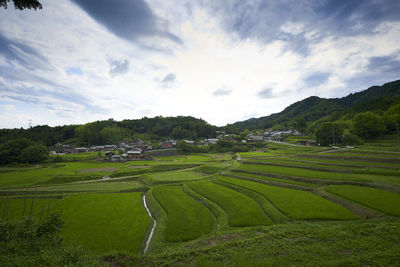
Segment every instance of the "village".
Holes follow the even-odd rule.
[[[238,141],[238,136],[233,134],[227,134],[223,131],[218,131],[216,137],[212,138],[197,140],[166,140],[158,143],[148,141],[144,141],[138,138],[133,142],[120,141],[118,145],[114,144],[92,146],[88,147],[79,146],[75,147],[73,145],[57,143],[51,149],[50,154],[54,155],[75,154],[86,152],[97,152],[99,153],[104,152],[105,161],[118,162],[124,161],[149,159],[153,156],[161,156],[176,155],[176,150],[179,142],[184,142],[190,146],[203,146],[216,145],[220,139],[221,140],[235,141],[245,144],[275,142],[285,142],[287,137],[292,136],[304,136],[299,131],[292,129],[284,131],[275,131],[268,129],[268,130],[248,133],[246,137]],[[315,140],[307,139],[303,140],[300,140],[295,143],[296,145],[311,146],[315,146],[316,144]]]

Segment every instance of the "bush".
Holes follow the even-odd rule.
[[[349,134],[344,136],[344,139],[343,143],[347,145],[359,145],[363,144],[363,142],[361,138],[356,135],[353,135]]]
[[[25,221],[10,223],[0,222],[0,266],[92,266],[99,265],[94,256],[79,248],[68,245],[64,241],[59,235],[63,223],[59,215],[51,215],[41,224],[29,224]]]

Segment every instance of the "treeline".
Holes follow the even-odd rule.
[[[49,146],[59,143],[66,143],[80,146],[95,145],[115,144],[120,141],[133,141],[138,138],[155,141],[170,139],[189,139],[208,138],[215,137],[217,127],[209,124],[204,120],[191,117],[177,116],[179,117],[163,117],[159,116],[154,118],[145,118],[134,120],[130,120],[116,121],[112,119],[102,121],[98,121],[81,125],[72,125],[52,127],[46,125],[33,127],[28,129],[0,129],[0,142],[4,143],[12,140],[24,138]]]
[[[341,117],[340,119],[330,122],[322,122],[315,132],[317,142],[324,146],[331,144],[340,144],[357,145],[362,143],[362,140],[371,139],[378,137],[384,134],[399,134],[400,120],[400,104],[397,104],[390,107],[387,111],[383,112],[382,111],[373,113],[369,111]]]

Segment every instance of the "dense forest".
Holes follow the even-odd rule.
[[[52,127],[46,125],[33,127],[28,129],[0,129],[0,142],[3,143],[15,139],[24,138],[50,146],[56,143],[63,143],[77,145],[94,145],[115,144],[121,141],[132,141],[138,138],[149,140],[182,139],[187,139],[210,138],[215,136],[217,127],[209,124],[203,120],[190,117],[185,117],[181,116],[175,117],[163,117],[159,116],[152,118],[145,118],[134,120],[130,120],[116,121],[112,119],[102,121],[98,121],[81,125],[71,125]]]

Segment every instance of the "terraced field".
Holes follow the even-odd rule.
[[[358,217],[347,210],[343,207],[329,201],[310,192],[266,185],[244,180],[228,177],[220,177],[219,180],[228,183],[254,191],[262,195],[270,201],[281,211],[293,219],[306,220],[341,220],[358,219]]]
[[[190,183],[189,185],[191,189],[222,207],[227,212],[228,221],[231,226],[243,226],[266,225],[271,224],[271,222],[265,215],[262,210],[255,201],[247,196],[229,188],[224,187],[210,182],[202,182]]]
[[[28,167],[0,167],[0,220],[4,222],[30,218],[31,224],[40,221],[53,212],[60,212],[65,223],[62,235],[69,241],[89,249],[99,256],[111,251],[141,257],[146,243],[150,244],[143,266],[152,261],[152,255],[182,255],[188,251],[213,251],[213,246],[230,251],[224,244],[270,235],[274,238],[275,226],[293,230],[297,224],[302,230],[284,237],[293,244],[299,241],[292,236],[307,232],[312,226],[321,229],[330,225],[327,221],[333,221],[335,225],[350,225],[387,222],[389,231],[391,222],[400,223],[400,154],[391,151],[379,153],[363,150],[324,151],[328,148],[299,147],[273,143],[267,145],[264,150],[234,154],[181,155],[166,157],[157,157],[151,161],[136,161],[124,163],[114,163],[90,160],[50,163]],[[154,236],[150,235],[152,222],[143,205],[141,197],[145,192],[152,215],[157,221]],[[174,256],[166,265],[181,264],[184,260],[175,262]],[[107,179],[100,179],[104,176],[112,177]]]
[[[180,186],[161,186],[153,189],[153,195],[165,210],[167,214],[167,221],[164,236],[166,242],[173,242],[191,240],[202,236],[209,233],[215,223],[214,215],[204,206],[184,192]]]
[[[361,204],[376,210],[389,214],[393,215],[400,216],[400,194],[395,193],[377,189],[365,187],[343,185],[337,186],[330,186],[326,187],[326,191],[330,192],[337,195]]]

